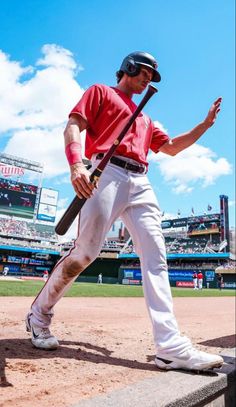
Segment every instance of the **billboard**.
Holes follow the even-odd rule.
[[[40,203],[42,203],[50,205],[57,206],[58,195],[58,191],[46,188],[42,188],[41,190],[40,199]]]
[[[5,215],[21,217],[31,219],[33,218],[38,187],[35,185],[23,183],[18,181],[6,178],[0,178],[0,213]]]
[[[187,226],[187,222],[188,218],[176,218],[178,219],[174,219],[164,220],[161,222],[161,225],[162,229],[173,228],[185,227]]]
[[[128,268],[124,268],[123,271],[123,278],[128,279],[142,280],[142,276],[141,269]]]
[[[40,182],[42,175],[43,167],[40,163],[19,157],[14,156],[3,153],[0,153],[0,214],[11,216],[21,217],[31,219],[35,218],[37,209],[39,189]]]
[[[209,234],[219,234],[220,230],[220,213],[214,214],[206,214],[204,215],[185,218],[181,218],[165,220],[162,221],[161,224],[162,229],[181,228],[186,228],[189,236]]]
[[[42,221],[51,222],[55,222],[57,206],[58,196],[58,191],[51,189],[46,188],[42,188],[41,191],[39,204],[37,216],[37,219]]]
[[[220,230],[220,214],[208,214],[210,215],[205,215],[194,217],[189,218],[188,221],[188,236],[204,235],[211,234],[219,234]]]
[[[56,206],[48,205],[40,202],[38,210],[37,219],[40,220],[50,222],[54,222],[56,217]]]

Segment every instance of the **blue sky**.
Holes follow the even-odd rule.
[[[150,156],[149,177],[156,193],[162,210],[167,216],[176,215],[179,209],[182,216],[190,215],[193,206],[195,214],[204,213],[209,203],[215,212],[219,210],[219,194],[228,195],[230,204],[230,225],[234,227],[235,219],[235,122],[234,118],[235,106],[235,13],[233,0],[184,0],[108,1],[54,0],[46,1],[30,0],[1,2],[0,51],[0,147],[2,152],[21,156],[45,163],[44,186],[59,189],[60,199],[59,216],[74,196],[73,190],[69,182],[69,173],[63,150],[63,131],[68,113],[88,86],[97,83],[115,84],[115,73],[124,57],[129,53],[138,50],[150,52],[158,61],[162,80],[158,86],[159,91],[144,109],[154,121],[158,121],[168,132],[173,137],[190,129],[204,119],[212,102],[219,96],[223,97],[222,108],[216,123],[195,145],[180,155],[171,158],[160,154]]]

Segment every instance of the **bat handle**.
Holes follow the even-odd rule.
[[[95,169],[90,176],[90,182],[94,184],[92,185],[96,185],[99,180],[100,177],[102,173],[102,169],[101,171],[98,167],[96,168]]]

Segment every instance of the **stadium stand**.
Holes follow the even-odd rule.
[[[185,238],[174,238],[166,237],[165,240],[166,240],[166,244],[167,252],[170,253],[203,253],[209,251],[206,249],[210,248],[214,251],[218,251],[219,246],[220,242],[219,240],[214,243],[206,238],[202,237],[197,238],[193,239],[187,237]]]
[[[216,274],[220,271],[224,273],[225,288],[236,288],[235,273],[235,262],[230,262],[230,253],[227,252],[228,244],[221,235],[219,225],[219,214],[211,216],[218,216],[218,226],[213,229],[211,221],[208,228],[196,228],[193,220],[201,225],[200,216],[189,220],[189,224],[195,226],[190,230],[186,218],[172,220],[163,222],[163,232],[166,244],[169,275],[171,286],[191,287],[193,270],[201,270],[204,275],[204,286],[212,288],[216,287]],[[73,240],[63,243],[59,242],[53,226],[42,223],[16,219],[12,216],[0,217],[0,276],[7,265],[9,273],[21,276],[41,276],[46,269],[50,273],[58,259],[68,251],[74,244]],[[86,281],[97,282],[97,273],[102,272],[105,282],[109,283],[136,284],[141,284],[141,273],[139,259],[135,251],[135,247],[125,227],[123,233],[118,230],[111,237],[107,236],[100,253],[98,257],[77,280],[82,282]],[[125,278],[132,273],[134,278]]]
[[[58,242],[58,238],[54,231],[54,227],[49,225],[45,225],[23,221],[17,220],[10,218],[11,219],[5,218],[0,218],[0,236],[13,237],[20,238],[24,238],[28,240],[43,240],[51,242]]]

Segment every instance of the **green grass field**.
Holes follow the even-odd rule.
[[[143,297],[143,291],[141,286],[129,286],[114,284],[105,284],[99,285],[95,283],[74,283],[65,296],[68,297]],[[24,281],[20,280],[18,281],[0,281],[0,296],[36,296],[45,283],[41,281]],[[173,297],[202,297],[235,296],[235,290],[229,290],[229,289],[220,291],[217,289],[204,289],[200,291],[187,288],[171,288]]]

